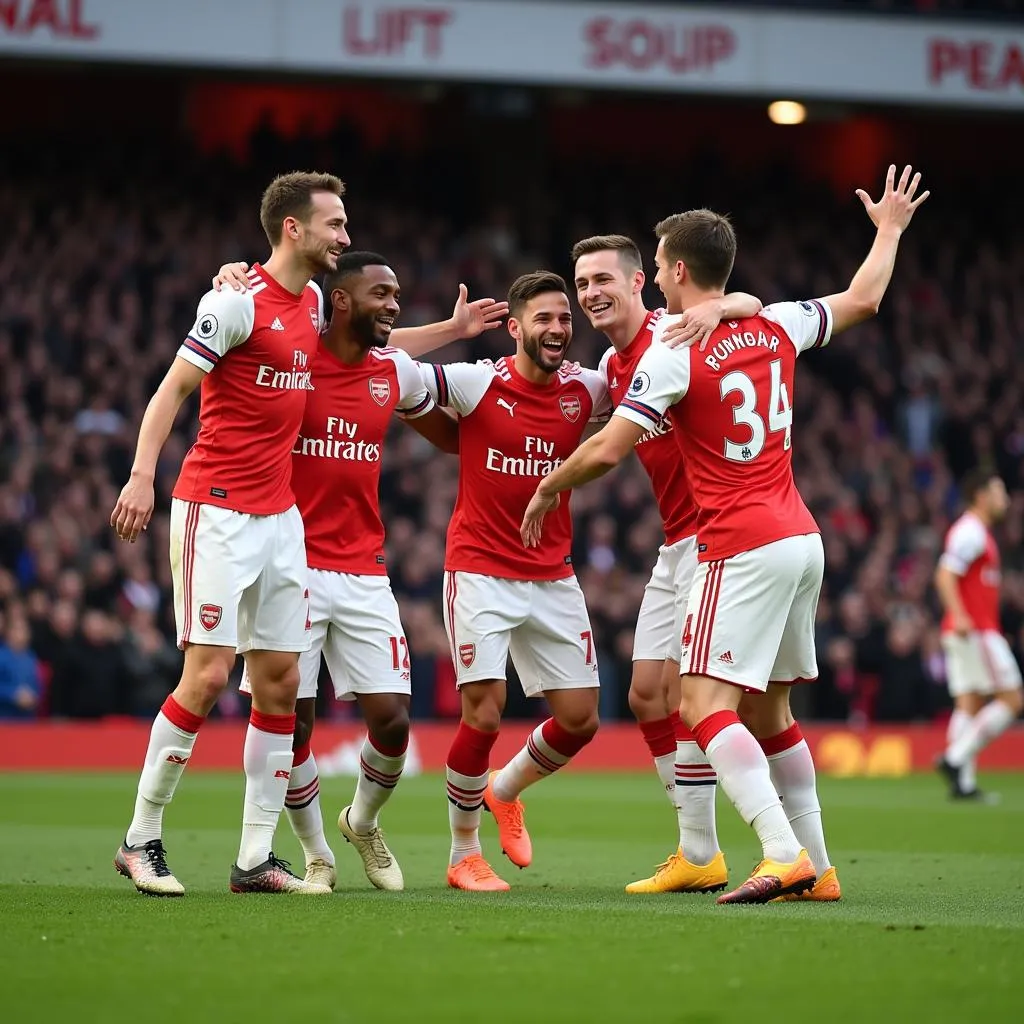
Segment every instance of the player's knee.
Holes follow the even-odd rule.
[[[1024,690],[1018,689],[1007,691],[999,695],[999,699],[1013,712],[1015,716],[1019,716],[1024,708]]]
[[[634,682],[631,686],[628,695],[628,702],[630,709],[637,721],[641,722],[652,721],[666,717],[667,711],[664,694],[660,693],[654,694],[648,689],[638,685]]]
[[[182,679],[181,686],[186,689],[192,699],[204,707],[212,708],[227,685],[231,667],[224,659],[211,659],[195,664],[189,665]]]
[[[557,718],[558,723],[564,730],[572,735],[589,742],[596,734],[600,725],[600,720],[597,708],[580,708],[582,709],[563,712]]]
[[[367,723],[369,732],[376,745],[395,750],[405,748],[408,741],[410,726],[409,711],[407,707],[398,704],[379,714],[371,721]]]

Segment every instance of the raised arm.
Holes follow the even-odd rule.
[[[920,172],[912,174],[911,166],[906,166],[898,182],[894,184],[896,167],[890,164],[881,198],[876,202],[862,189],[856,191],[877,230],[873,244],[867,257],[855,274],[846,290],[823,298],[832,311],[832,335],[845,330],[875,315],[890,282],[900,239],[917,209],[931,194],[928,190],[915,197],[921,178]]]

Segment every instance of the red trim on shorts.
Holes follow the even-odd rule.
[[[693,732],[698,746],[706,753],[707,747],[714,737],[727,728],[733,725],[742,725],[741,720],[735,711],[722,710],[713,713],[694,725]]]
[[[303,745],[293,750],[293,767],[298,767],[311,757],[311,741],[306,741]]]
[[[670,716],[656,721],[637,722],[652,757],[656,758],[676,752],[676,727]]]
[[[189,502],[186,514],[182,561],[183,575],[184,609],[182,643],[191,642],[192,610],[193,596],[192,591],[193,571],[195,556],[195,542],[201,505]]]
[[[688,670],[689,674],[704,674],[706,671],[720,586],[721,577],[724,567],[724,561],[709,562],[703,586],[694,641],[690,654],[690,661]]]
[[[250,715],[250,725],[260,731],[271,734],[282,735],[293,735],[297,716],[293,713],[285,715],[278,715],[261,712],[253,708]]]
[[[783,753],[803,741],[803,735],[799,723],[794,721],[792,725],[782,732],[771,737],[758,741],[765,755],[769,757]]]
[[[456,678],[458,671],[457,663],[458,659],[455,624],[455,612],[454,608],[457,589],[455,571],[448,570],[447,574],[448,578],[448,592],[446,598],[446,602],[449,624],[449,639],[453,663],[456,668]]]
[[[182,707],[172,695],[168,695],[161,708],[161,712],[174,726],[183,731],[192,734],[196,734],[205,720],[204,716],[197,715]]]
[[[567,758],[572,758],[590,742],[592,737],[583,737],[567,732],[554,718],[550,718],[541,725],[541,734],[546,743],[559,754]]]

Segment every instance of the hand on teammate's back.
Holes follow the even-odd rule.
[[[213,289],[219,292],[226,285],[230,284],[233,290],[244,292],[248,289],[248,281],[247,272],[249,268],[247,263],[241,262],[236,262],[223,265],[211,282]]]
[[[906,165],[898,182],[894,185],[896,166],[890,164],[882,196],[877,202],[873,201],[868,193],[861,189],[856,189],[856,194],[861,200],[873,224],[880,230],[886,227],[893,227],[902,232],[909,224],[916,209],[930,196],[930,191],[926,190],[915,198],[921,179],[921,173],[916,171],[911,179],[912,166]]]
[[[713,332],[721,324],[721,299],[713,298],[697,304],[683,311],[665,330],[660,339],[668,348],[689,347],[699,343],[700,351],[704,351]]]

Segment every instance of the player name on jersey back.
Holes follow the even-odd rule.
[[[294,504],[291,482],[291,452],[311,387],[310,365],[318,343],[323,301],[318,288],[310,283],[299,296],[286,290],[256,264],[249,272],[249,288],[245,293],[228,289],[208,292],[200,301],[195,322],[177,355],[207,372],[200,389],[200,428],[196,441],[185,458],[172,496],[190,502],[215,505],[243,513],[265,515],[281,513]]]
[[[525,549],[519,532],[522,518],[540,479],[558,466],[575,450],[590,419],[608,411],[607,389],[597,372],[566,363],[548,385],[532,384],[516,372],[512,356],[493,362],[420,365],[423,379],[436,401],[460,416],[460,475],[458,496],[448,532],[445,569],[514,579],[549,580],[572,576],[571,553],[572,532],[568,493],[548,518],[541,548]]]
[[[649,477],[662,520],[667,544],[671,545],[694,534],[697,527],[697,509],[686,475],[681,452],[672,434],[672,420],[665,414],[658,424],[653,425],[637,442],[636,453]],[[617,407],[628,394],[639,362],[651,344],[656,325],[664,311],[659,310],[648,313],[639,332],[624,350],[617,352],[612,348],[605,353],[598,370],[606,377],[612,406]]]
[[[792,429],[795,364],[798,353],[827,344],[831,330],[831,312],[824,302],[813,300],[809,302],[781,302],[765,308],[759,316],[723,323],[713,334],[705,354],[694,348],[667,349],[657,338],[672,318],[660,320],[654,341],[639,362],[628,394],[615,412],[642,426],[656,425],[668,411],[699,511],[697,524],[698,558],[703,561],[721,559],[793,536],[818,532],[817,524],[797,491],[792,470]]]
[[[434,406],[416,365],[406,353],[393,348],[371,349],[363,361],[354,365],[341,362],[321,344],[312,365],[313,386],[292,452],[292,484],[305,527],[307,561],[311,568],[361,575],[386,575],[383,547],[385,535],[379,507],[379,483],[383,445],[392,415],[416,419]]]

